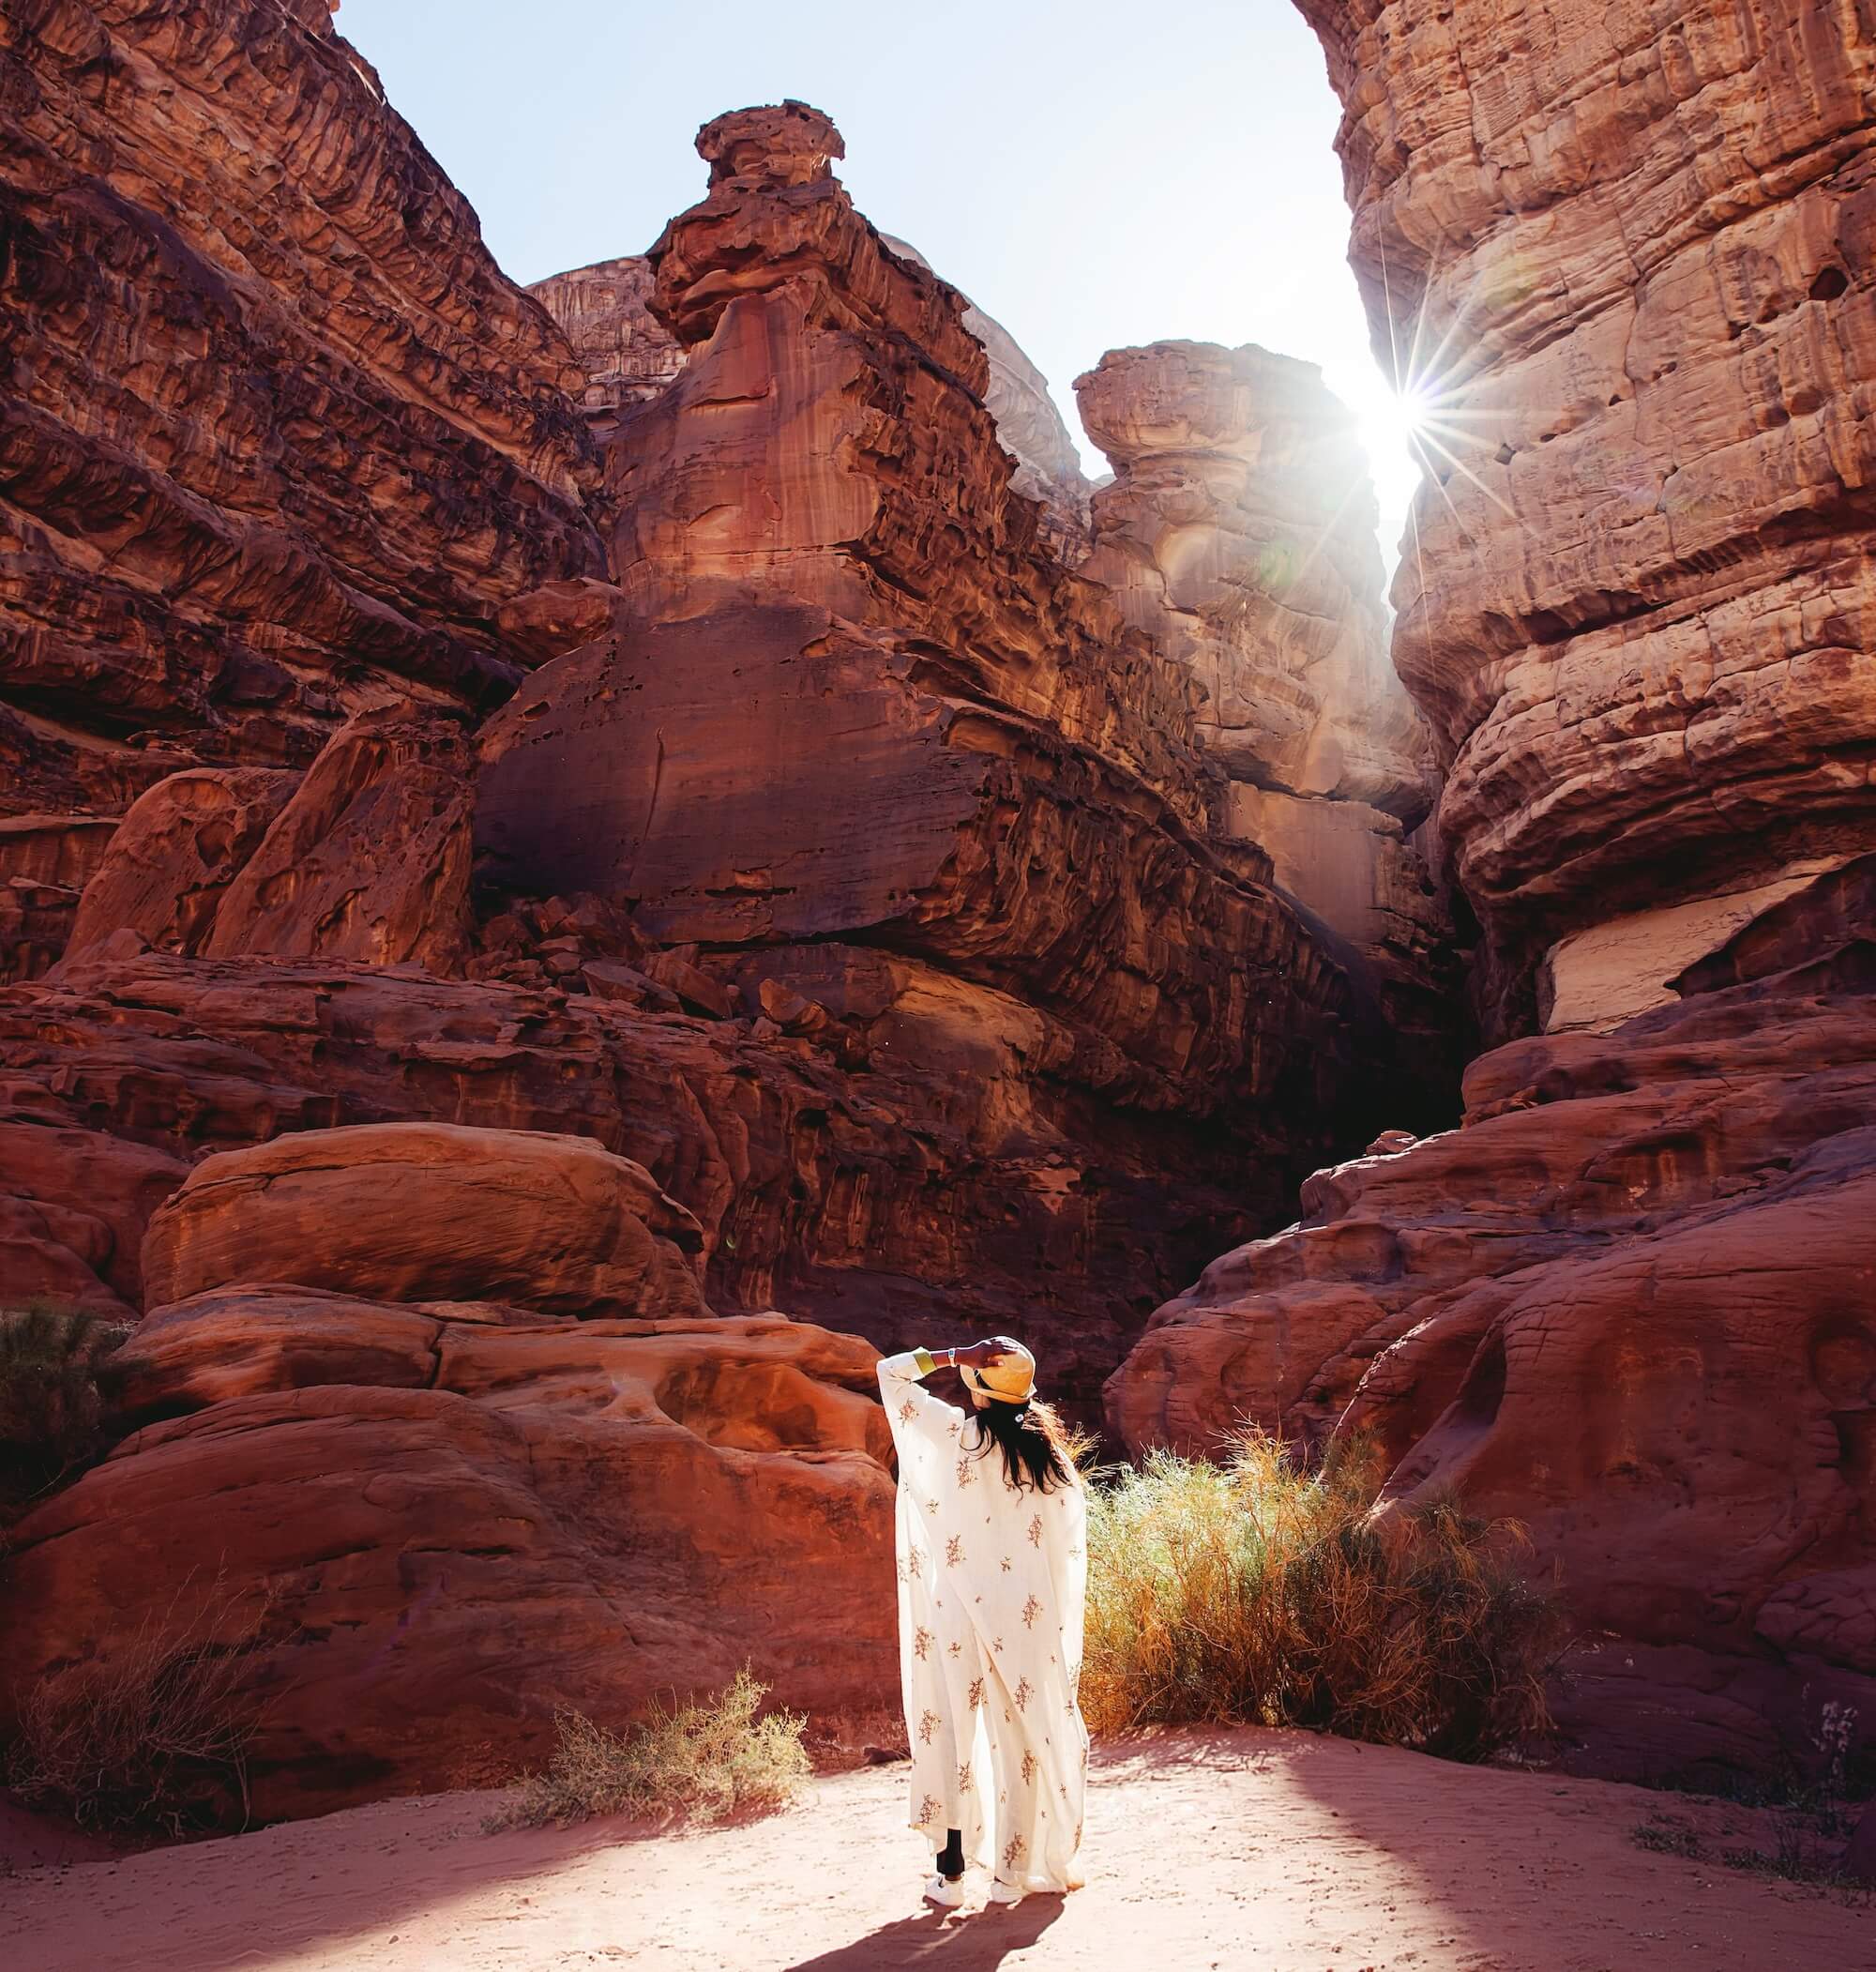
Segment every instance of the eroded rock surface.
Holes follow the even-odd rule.
[[[485,709],[510,692],[522,668],[492,630],[495,605],[551,578],[601,572],[601,548],[582,506],[591,449],[567,391],[580,376],[555,327],[494,267],[470,211],[318,7],[284,10],[275,0],[23,0],[0,21],[8,244],[0,338],[16,356],[0,412],[0,808],[119,813],[156,779],[192,764],[303,766],[344,715],[395,697]]]
[[[1419,553],[1400,564],[1396,660],[1438,735],[1446,773],[1439,824],[1496,956],[1482,996],[1500,1035],[1535,1020],[1535,973],[1548,947],[1614,918],[1768,884],[1808,858],[1843,857],[1876,845],[1872,460],[1876,462],[1876,207],[1869,114],[1876,46],[1852,7],[1779,0],[1747,10],[1706,3],[1678,13],[1565,8],[1537,22],[1490,0],[1366,0],[1359,7],[1299,0],[1322,38],[1345,113],[1339,142],[1354,218],[1352,253],[1381,349],[1392,343],[1430,365],[1445,493],[1418,499]]]
[[[719,1687],[748,1661],[785,1703],[828,1711],[889,1699],[893,1687],[889,1446],[866,1344],[780,1318],[558,1321],[489,1301],[399,1304],[280,1285],[214,1291],[152,1312],[118,1361],[131,1415],[150,1418],[98,1467],[13,1527],[0,1641],[9,1676],[0,1718],[36,1675],[82,1678],[134,1644],[139,1616],[185,1621],[242,1658],[240,1703],[253,1702],[261,1719],[250,1763],[254,1813],[268,1817],[312,1814],[387,1793],[502,1783],[552,1751],[556,1708],[622,1721],[673,1686]]]
[[[567,333],[587,379],[582,402],[594,434],[603,442],[616,436],[622,417],[659,394],[683,369],[688,350],[651,310],[655,265],[648,255],[625,255],[550,277],[528,287]],[[1072,565],[1086,554],[1089,490],[1078,452],[1043,376],[1002,325],[967,301],[963,325],[983,345],[991,369],[983,398],[1003,445],[1018,463],[1012,484],[1018,492],[1040,503],[1042,534],[1061,560]],[[894,253],[927,267],[923,255],[904,241],[884,235],[878,236]]]
[[[1187,1185],[1263,1195],[1263,1171],[1291,1156],[1284,1135],[1341,1128],[1352,1066],[1369,1046],[1340,953],[1269,881],[1269,858],[1250,843],[1225,857],[1210,842],[1224,781],[1196,739],[1191,679],[1126,622],[1107,590],[1066,573],[1039,537],[984,404],[990,368],[955,290],[880,240],[831,174],[840,137],[819,112],[791,104],[720,117],[699,136],[712,188],[654,247],[651,310],[691,352],[673,384],[624,423],[607,453],[607,490],[618,511],[613,563],[628,613],[615,632],[547,665],[486,733],[477,827],[481,873],[514,891],[632,896],[639,929],[745,992],[768,982],[843,1023],[890,1021],[891,1061],[926,1066],[970,1059],[988,1101],[945,1105],[985,1147],[1023,1138],[1064,1201],[1116,1180],[1143,1196],[1157,1170],[1173,1217]],[[1177,1146],[1176,1119],[1203,1117],[1221,1130],[1217,1164]],[[1110,1278],[1108,1306],[1133,1290]]]

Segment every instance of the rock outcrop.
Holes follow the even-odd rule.
[[[782,1702],[827,1712],[888,1700],[895,1683],[888,1441],[865,1344],[780,1318],[560,1321],[490,1302],[391,1303],[276,1284],[219,1290],[150,1313],[116,1362],[131,1416],[149,1418],[106,1462],[11,1528],[7,1596],[0,1600],[0,1730],[36,1676],[74,1697],[136,1645],[144,1611],[239,1658],[237,1706],[259,1718],[248,1774],[255,1814],[309,1815],[389,1793],[502,1783],[552,1751],[556,1709],[623,1721],[673,1686],[712,1690],[750,1661]]]
[[[1400,564],[1396,660],[1438,735],[1446,773],[1439,826],[1495,954],[1484,1010],[1501,1035],[1536,1018],[1536,973],[1547,953],[1570,1000],[1571,942],[1614,920],[1778,882],[1799,866],[1876,847],[1876,692],[1871,690],[1876,244],[1868,106],[1876,53],[1849,10],[1777,0],[1749,17],[1704,3],[1672,21],[1645,10],[1541,33],[1491,0],[1299,3],[1322,38],[1345,111],[1339,144],[1354,217],[1352,253],[1382,348],[1390,296],[1396,346],[1419,352],[1444,493],[1418,500],[1419,552]]]
[[[1822,1704],[1876,1704],[1876,1506],[1870,1206],[1876,1176],[1876,909],[1869,464],[1876,330],[1868,102],[1876,52],[1845,17],[1778,4],[1747,20],[1717,6],[1545,26],[1490,5],[1305,1],[1340,92],[1356,265],[1380,344],[1428,353],[1438,478],[1417,503],[1420,552],[1400,564],[1394,658],[1441,745],[1439,826],[1485,939],[1474,984],[1488,1030],[1515,1039],[1472,1066],[1461,1129],[1311,1179],[1299,1226],[1229,1256],[1164,1311],[1110,1387],[1110,1410],[1132,1444],[1203,1441],[1243,1412],[1314,1448],[1332,1432],[1373,1428],[1393,1458],[1393,1512],[1447,1490],[1525,1522],[1590,1633],[1559,1704],[1587,1759],[1629,1772],[1814,1759]]]
[[[1114,479],[1093,497],[1093,549],[1083,571],[1112,587],[1128,621],[1153,636],[1204,689],[1198,731],[1230,782],[1215,832],[1269,857],[1275,879],[1358,951],[1360,973],[1403,1041],[1394,1121],[1445,1119],[1457,1073],[1453,931],[1421,829],[1436,787],[1430,736],[1391,665],[1371,484],[1354,421],[1309,365],[1262,350],[1178,341],[1111,352],[1076,384],[1084,426],[1114,465]]]
[[[1227,860],[1208,841],[1223,781],[1196,742],[1191,682],[1124,621],[1105,589],[1067,574],[1043,544],[983,403],[990,367],[955,291],[879,239],[830,173],[840,136],[817,112],[794,104],[719,118],[700,135],[712,190],[655,246],[651,310],[691,351],[676,380],[631,417],[607,452],[606,489],[618,509],[613,565],[624,599],[616,632],[545,666],[486,733],[477,828],[481,876],[518,893],[630,897],[637,927],[752,999],[762,987],[871,1031],[874,1062],[960,1065],[986,1100],[945,1106],[987,1156],[1017,1159],[1068,1213],[1118,1181],[1137,1203],[1150,1188],[1218,1190],[1229,1161],[1249,1196],[1293,1153],[1271,1127],[1341,1128],[1347,1075],[1364,1047],[1343,966],[1308,919],[1269,884],[1269,859],[1248,844]],[[1224,1156],[1208,1169],[1175,1141],[1177,1118],[1208,1119]],[[1112,1276],[1103,1327],[1133,1290]],[[808,1312],[818,1304],[783,1281],[777,1297]],[[884,1344],[900,1334],[877,1312],[864,1330]]]
[[[1468,1069],[1466,1121],[1458,1130],[1318,1174],[1305,1187],[1299,1225],[1223,1257],[1159,1313],[1110,1388],[1110,1419],[1127,1445],[1208,1449],[1241,1418],[1280,1433],[1311,1456],[1337,1432],[1374,1432],[1391,1462],[1393,1511],[1455,1490],[1475,1509],[1521,1520],[1542,1569],[1555,1567],[1584,1635],[1557,1707],[1591,1761],[1626,1773],[1763,1765],[1807,1751],[1823,1703],[1876,1703],[1876,859],[1865,859],[1857,899],[1816,891],[1742,934],[1707,988],[1604,1037],[1572,1033],[1511,1043]]]
[[[8,243],[0,332],[13,363],[0,412],[0,809],[115,814],[165,773],[197,764],[303,766],[346,714],[396,698],[485,710],[510,692],[523,667],[493,631],[495,605],[547,580],[601,572],[602,550],[582,505],[591,447],[567,391],[579,381],[563,338],[492,264],[475,218],[318,7],[285,10],[274,0],[22,0],[0,23]]]
[[[682,370],[688,351],[651,311],[654,267],[649,256],[627,255],[548,278],[528,287],[565,331],[588,376],[582,402],[590,426],[602,443],[617,436],[622,417],[659,394]],[[990,376],[982,394],[1002,445],[1016,462],[1013,489],[1040,504],[1043,539],[1061,560],[1072,566],[1086,554],[1089,490],[1075,446],[1043,376],[1002,325],[967,301],[962,324],[984,347]],[[929,269],[923,254],[904,241],[882,234],[880,240],[897,255]]]

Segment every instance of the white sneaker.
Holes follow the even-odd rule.
[[[999,1877],[993,1879],[988,1894],[988,1902],[994,1904],[1014,1905],[1021,1902],[1025,1894],[1023,1886],[1006,1881]]]
[[[941,1908],[954,1908],[961,1904],[963,1898],[962,1879],[953,1880],[935,1873],[924,1888],[923,1896],[926,1902]]]

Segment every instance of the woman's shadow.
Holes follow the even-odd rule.
[[[885,1926],[855,1942],[792,1965],[788,1972],[895,1972],[895,1968],[944,1965],[953,1972],[994,1972],[1008,1954],[1033,1945],[1061,1913],[1064,1899],[1057,1894],[1030,1895],[1013,1909],[990,1908],[958,1919],[935,1909]]]

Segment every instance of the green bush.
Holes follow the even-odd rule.
[[[1561,1605],[1520,1577],[1505,1555],[1523,1535],[1512,1523],[1488,1524],[1444,1501],[1383,1529],[1371,1517],[1382,1474],[1374,1448],[1361,1440],[1339,1448],[1317,1475],[1295,1471],[1277,1440],[1249,1430],[1234,1437],[1222,1464],[1153,1453],[1141,1469],[1100,1476],[1090,1495],[1089,1590],[1081,1703],[1092,1731],[1113,1732],[1153,1722],[1235,1722],[1299,1725],[1470,1760],[1550,1729],[1544,1680],[1565,1640]]]
[[[809,1769],[801,1737],[805,1719],[786,1712],[757,1716],[766,1690],[746,1668],[716,1697],[666,1708],[655,1706],[646,1718],[616,1736],[574,1711],[556,1714],[557,1744],[546,1771],[525,1780],[520,1800],[490,1821],[489,1828],[566,1826],[602,1814],[711,1822],[737,1813],[775,1811],[790,1801]]]
[[[102,1363],[128,1337],[129,1327],[106,1322],[92,1312],[63,1310],[42,1299],[19,1309],[0,1310],[0,1525],[16,1517],[38,1498],[78,1475],[106,1449],[105,1407],[99,1381]]]

